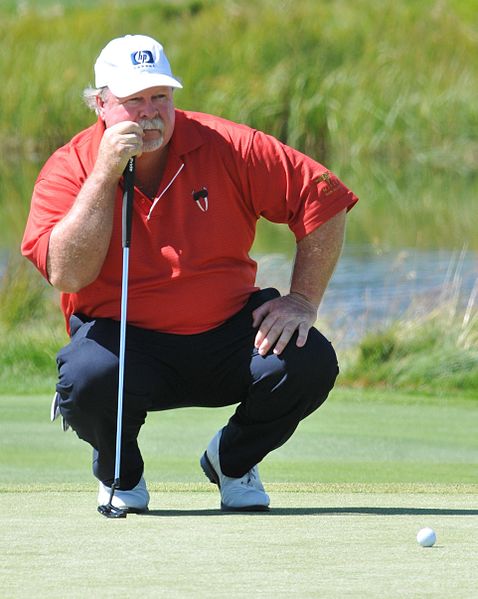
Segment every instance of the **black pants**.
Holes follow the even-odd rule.
[[[252,327],[252,311],[264,302],[280,295],[273,288],[255,292],[241,311],[216,329],[193,335],[177,335],[154,332],[131,326],[127,327],[123,429],[121,461],[121,488],[129,489],[137,484],[143,472],[143,462],[137,442],[138,434],[148,412],[188,406],[216,407],[239,404],[223,431],[220,448],[221,467],[225,475],[239,477],[264,458],[269,452],[282,445],[294,432],[299,422],[322,404],[333,386],[338,372],[336,355],[329,341],[314,328],[310,331],[307,343],[303,348],[296,348],[294,336],[280,357],[270,352],[265,356],[260,356],[254,346],[255,331]],[[110,487],[114,477],[119,345],[119,322],[108,319],[88,319],[78,314],[71,317],[71,342],[58,353],[60,409],[63,416],[81,438],[94,447],[93,471],[96,477]]]

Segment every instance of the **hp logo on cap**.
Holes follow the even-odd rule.
[[[140,50],[131,54],[132,65],[139,65],[154,64],[154,60],[153,55],[151,51],[144,50]]]

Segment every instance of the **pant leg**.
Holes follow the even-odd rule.
[[[249,355],[250,381],[245,398],[241,401],[234,414],[223,431],[220,448],[221,467],[225,475],[240,477],[269,453],[283,444],[291,437],[301,420],[316,410],[326,399],[335,382],[338,372],[337,357],[331,344],[317,329],[311,328],[306,346],[299,348],[295,345],[297,333],[291,340],[281,355],[277,356],[270,352],[264,357],[259,355],[253,345],[255,330],[251,336]],[[227,380],[234,384],[235,373],[231,373]],[[239,374],[242,369],[238,366],[234,371]]]
[[[221,441],[221,466],[225,475],[241,476],[273,450],[281,445],[292,435],[301,419],[315,410],[325,401],[338,373],[337,360],[331,344],[315,329],[311,329],[306,347],[296,348],[294,336],[280,357],[270,353],[263,358],[254,347],[255,332],[252,326],[252,311],[266,301],[279,295],[276,290],[267,289],[254,294],[241,312],[213,331],[190,336],[164,334],[127,327],[124,410],[121,464],[121,488],[128,489],[136,485],[143,471],[143,462],[137,443],[137,437],[148,410],[159,410],[185,406],[223,406],[240,403],[224,430]],[[119,339],[119,323],[105,319],[88,322],[72,316],[72,342],[58,353],[60,408],[63,416],[80,437],[92,445],[95,451],[93,468],[96,476],[109,486],[113,483],[115,450]]]
[[[119,323],[110,320],[100,319],[88,322],[73,315],[71,322],[72,337],[70,343],[58,353],[57,360],[59,375],[57,390],[60,395],[60,408],[62,415],[75,431],[80,438],[86,441],[94,448],[93,469],[95,476],[110,487],[114,478],[118,384]],[[125,489],[133,488],[138,482],[143,472],[144,465],[136,439],[145,420],[150,401],[144,368],[139,368],[128,354],[126,361],[120,480],[120,488]]]

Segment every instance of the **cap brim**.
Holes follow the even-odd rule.
[[[143,73],[138,77],[126,77],[122,80],[107,84],[107,86],[112,93],[114,95],[118,97],[126,97],[152,87],[163,86],[177,88],[183,88],[182,84],[174,78],[167,75],[155,73]]]

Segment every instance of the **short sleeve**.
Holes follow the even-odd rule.
[[[257,216],[261,216],[273,222],[287,224],[298,241],[344,209],[350,210],[359,199],[336,176],[324,166],[298,151],[261,132],[255,131],[247,159],[249,194]]]
[[[34,186],[29,214],[21,246],[21,253],[32,262],[47,280],[47,259],[49,240],[52,229],[68,212],[73,204],[83,184],[85,176],[78,176],[78,168],[73,168],[71,157],[67,161],[61,151],[57,151],[47,162],[41,171]]]

